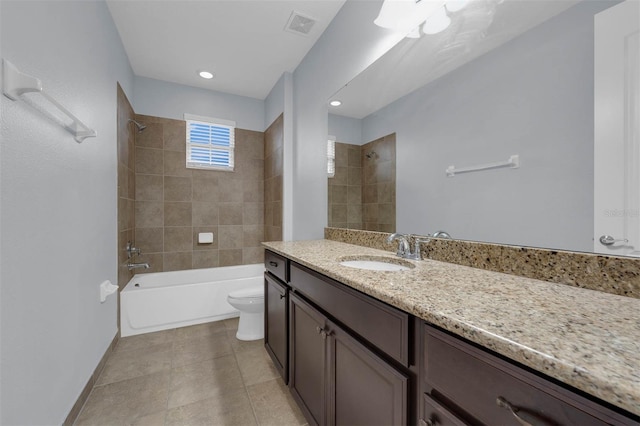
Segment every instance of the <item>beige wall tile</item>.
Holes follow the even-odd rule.
[[[347,204],[348,187],[344,185],[332,185],[331,190],[332,204]]]
[[[193,201],[207,201],[211,202],[218,201],[219,195],[218,177],[216,175],[204,176],[200,174],[193,177]]]
[[[347,208],[346,204],[344,205],[339,205],[333,204],[331,212],[332,222],[337,223],[346,223],[347,221]]]
[[[164,245],[163,241],[164,237],[164,231],[162,227],[157,227],[153,228],[135,228],[135,246],[141,249],[143,255],[150,253],[163,252]]]
[[[243,215],[243,219],[242,223],[245,225],[260,225],[265,223],[264,218],[264,203],[243,203],[243,209],[242,213]]]
[[[193,252],[192,263],[192,269],[208,268],[219,267],[219,259],[218,250],[200,250]]]
[[[131,129],[136,133],[135,138],[135,146],[159,149],[163,149],[163,125],[160,123],[145,123],[143,119],[137,121],[146,126],[146,128],[141,132],[139,132],[134,124],[130,122]]]
[[[192,201],[192,179],[189,177],[184,177],[164,176],[164,201]]]
[[[164,206],[162,202],[148,201],[135,201],[135,227],[138,228],[161,227],[164,223]]]
[[[218,200],[222,202],[243,202],[243,179],[239,175],[232,172],[227,172],[222,176],[220,176],[218,181],[219,191],[219,196]]]
[[[157,272],[164,272],[164,257],[163,253],[144,253],[143,251],[143,255],[139,257],[140,262],[147,262],[151,268],[147,269],[137,269],[135,273],[137,274]]]
[[[192,203],[188,202],[164,202],[164,226],[192,226]]]
[[[333,178],[331,178],[333,186],[334,185],[347,185],[348,183],[349,172],[349,168],[345,167],[338,167],[336,166],[335,174]]]
[[[163,201],[163,177],[160,175],[154,175],[136,174],[135,181],[136,179],[136,190],[135,199],[138,201]]]
[[[192,222],[193,226],[211,226],[209,225],[218,226],[219,209],[217,203],[193,202],[192,205],[192,215],[193,219]]]
[[[164,176],[179,176],[190,177],[192,174],[192,169],[186,168],[186,152],[167,151],[163,151],[164,159]]]
[[[259,181],[243,181],[242,185],[243,195],[243,202],[264,202],[265,198],[264,189],[264,179]]]
[[[242,249],[225,249],[223,250],[219,250],[219,266],[227,266],[242,265]]]
[[[141,174],[156,174],[161,175],[164,169],[163,162],[163,151],[158,149],[153,149],[137,147],[135,151],[135,172]]]
[[[193,238],[192,229],[191,227],[164,227],[164,253],[170,252],[191,251],[193,243],[192,238]]]
[[[164,123],[164,148],[165,150],[186,152],[186,124],[184,121],[176,120],[166,120]]]
[[[252,248],[243,248],[242,253],[242,264],[264,264],[264,249],[261,247],[254,247]]]
[[[164,267],[164,271],[188,270],[192,268],[192,252],[190,251],[188,252],[180,252],[164,253],[163,258]]]
[[[243,246],[243,242],[244,234],[242,225],[221,225],[217,228],[219,233],[218,240],[219,247],[222,251],[222,249],[241,249]]]
[[[254,247],[260,247],[262,242],[264,241],[264,237],[265,229],[264,225],[243,225],[243,248]]]
[[[219,225],[243,225],[243,203],[219,203]]]

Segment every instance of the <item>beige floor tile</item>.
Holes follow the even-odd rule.
[[[197,337],[186,339],[176,340],[174,343],[174,354],[172,364],[173,367],[177,367],[219,357],[233,353],[228,336],[224,333],[218,333],[209,336]]]
[[[222,321],[227,329],[228,330],[232,330],[237,331],[238,327],[239,319],[239,317],[233,317],[235,318],[230,318]]]
[[[236,356],[241,373],[246,386],[271,380],[280,377],[264,347],[236,352]]]
[[[165,423],[165,418],[167,414],[167,411],[164,411],[152,414],[141,417],[128,424],[127,426],[163,426]]]
[[[120,339],[114,351],[144,349],[156,345],[170,342],[173,340],[175,329],[143,334],[134,336],[124,337]]]
[[[141,418],[151,414],[166,410],[166,403],[168,394],[169,376],[171,372],[167,371],[96,387],[92,391],[75,425],[121,425],[130,424]]]
[[[244,385],[241,376],[235,357],[229,355],[172,369],[168,407],[173,408],[213,397],[217,397],[221,394],[237,389],[242,389]]]
[[[231,344],[233,351],[237,353],[238,352],[246,350],[256,350],[264,347],[264,340],[262,339],[250,341],[243,341],[236,338],[236,334],[237,330],[228,330],[227,335]]]
[[[277,426],[294,425],[299,426],[307,423],[305,418],[290,394],[288,389],[281,378],[265,382],[252,385],[247,387],[249,396],[254,408],[255,414],[259,425],[264,426]]]
[[[179,328],[175,330],[175,340],[180,340],[198,337],[204,337],[223,332],[226,332],[227,329],[223,321],[216,321],[197,325]]]
[[[248,426],[256,424],[255,418],[253,412],[247,393],[245,389],[236,389],[201,401],[171,409],[167,413],[166,426],[189,426],[234,425]]]
[[[107,361],[104,369],[97,381],[96,385],[103,385],[150,374],[165,370],[171,369],[172,351],[172,343],[168,342],[143,349],[125,350],[114,352]]]

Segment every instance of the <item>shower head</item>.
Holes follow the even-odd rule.
[[[364,155],[369,159],[375,158],[376,154],[376,152],[375,151],[371,151]]]
[[[146,126],[132,119],[127,120],[130,122],[133,122],[137,128],[139,133],[143,131],[146,127]]]

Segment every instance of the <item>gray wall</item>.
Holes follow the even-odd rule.
[[[265,116],[264,101],[248,97],[240,96],[199,88],[137,76],[134,80],[134,95],[132,103],[136,114],[140,114],[180,120],[184,120],[184,113],[193,114],[236,121],[237,128],[261,132],[265,130]]]
[[[456,238],[588,251],[592,251],[593,213],[593,15],[611,2],[585,2],[569,9],[551,20],[364,119],[363,124],[363,140],[370,140],[397,131],[397,204],[398,231],[424,233],[445,229]],[[505,169],[471,173],[448,178],[444,172],[448,165],[464,166],[506,160],[513,154],[520,154],[521,168],[516,170]]]
[[[2,55],[24,72],[40,78],[48,93],[98,132],[98,136],[78,144],[69,133],[21,101],[12,101],[0,95],[2,108],[0,156],[1,160],[1,291],[1,424],[48,425],[62,423],[117,332],[116,317],[116,298],[112,296],[102,305],[99,300],[99,284],[105,280],[117,283],[116,256],[117,233],[116,82],[120,83],[127,94],[131,95],[133,75],[110,14],[104,2],[50,1],[4,1],[0,2]]]
[[[366,142],[362,138],[362,120],[354,118],[340,116],[333,114],[328,114],[328,134],[336,137],[337,141],[344,143],[356,145],[362,145]]]

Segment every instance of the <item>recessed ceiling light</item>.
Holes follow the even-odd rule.
[[[199,76],[205,79],[212,79],[214,76],[214,74],[210,72],[206,71],[201,71],[197,74],[199,74]]]
[[[343,103],[339,100],[334,100],[330,102],[330,105],[333,106],[339,106]]]

